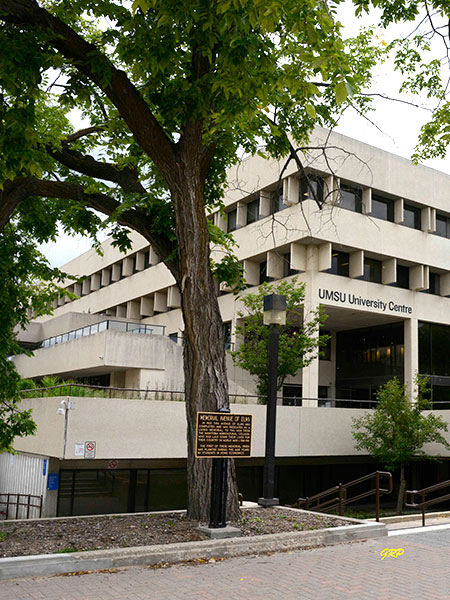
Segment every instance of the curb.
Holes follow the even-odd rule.
[[[409,521],[422,520],[422,513],[415,513],[413,514],[400,515],[389,517],[380,517],[380,522],[388,524],[393,523],[397,523]],[[450,511],[441,511],[439,512],[427,512],[426,515],[427,518],[433,518],[450,517]]]
[[[291,532],[254,536],[192,542],[79,552],[68,554],[54,554],[4,558],[0,559],[0,579],[17,578],[89,571],[143,565],[151,566],[161,563],[175,563],[198,559],[221,558],[261,553],[301,549],[307,547],[325,545],[383,537],[387,535],[387,526],[382,523],[359,522],[359,524],[301,532]],[[352,524],[356,520],[348,519]]]

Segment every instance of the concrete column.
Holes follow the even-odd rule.
[[[137,252],[136,255],[136,260],[135,265],[136,271],[140,271],[144,270],[145,266],[145,253],[143,252]]]
[[[404,319],[404,378],[407,388],[412,392],[411,399],[415,396],[414,380],[419,368],[418,355],[418,319],[416,318]]]
[[[247,204],[243,202],[238,202],[237,205],[237,210],[236,225],[239,227],[244,227],[247,223]]]
[[[282,256],[276,251],[268,251],[267,254],[267,276],[279,279],[283,278],[284,272],[284,260]]]
[[[259,212],[261,217],[265,217],[270,215],[271,213],[271,197],[270,192],[264,191],[260,191],[260,197],[259,195],[260,203]]]
[[[362,213],[368,215],[370,215],[372,211],[372,192],[371,188],[366,188],[362,190]]]
[[[302,405],[309,407],[317,407],[318,405],[319,369],[319,358],[317,354],[310,364],[302,369],[302,397],[307,400],[303,400]],[[312,282],[310,281],[307,285],[305,291],[304,314],[305,323],[309,321],[311,317],[311,313],[319,307],[319,303],[312,298]],[[319,338],[319,331],[316,331],[315,336]]]
[[[283,203],[287,206],[291,206],[299,203],[299,193],[300,191],[299,186],[300,182],[298,178],[293,176],[283,179]]]
[[[330,242],[326,242],[318,246],[318,271],[325,271],[330,269],[332,265],[332,245]]]
[[[403,223],[404,219],[404,200],[402,198],[395,200],[394,207],[394,222],[398,224],[399,224]]]
[[[290,245],[290,268],[296,270],[303,271],[303,272],[307,270],[307,246],[293,242]]]
[[[349,258],[349,276],[352,278],[361,278],[364,274],[364,251],[358,250],[350,253]]]
[[[133,273],[134,259],[133,257],[125,257],[123,260],[122,269],[122,273],[123,277],[127,277],[132,275]]]
[[[260,276],[260,265],[258,262],[246,259],[243,261],[244,277],[246,283],[252,286],[259,285],[260,281],[259,282]]]

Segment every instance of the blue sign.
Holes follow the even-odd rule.
[[[47,490],[52,491],[58,490],[59,477],[59,473],[50,473],[48,474],[47,485]]]
[[[47,472],[47,459],[44,459],[43,462],[43,476],[45,476]]]

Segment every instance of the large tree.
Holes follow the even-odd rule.
[[[220,265],[210,263],[210,240],[228,243],[217,229],[208,225],[204,210],[220,206],[226,167],[234,163],[241,151],[255,152],[264,144],[266,154],[279,157],[291,152],[290,138],[304,144],[314,124],[330,125],[345,100],[367,82],[377,51],[372,49],[368,32],[346,45],[333,13],[338,2],[318,2],[314,0],[188,0],[137,0],[133,3],[107,0],[0,0],[0,152],[0,184],[4,185],[0,201],[0,229],[25,199],[65,202],[66,210],[76,212],[91,207],[109,216],[111,220],[143,234],[172,273],[179,288],[185,328],[184,362],[188,435],[189,517],[207,519],[209,499],[210,460],[194,460],[195,418],[197,410],[216,410],[229,404],[221,318],[215,291],[214,274],[232,280],[238,271],[228,257]],[[67,114],[76,107],[87,121],[82,130],[74,131]],[[235,485],[230,487],[229,516],[239,512]]]

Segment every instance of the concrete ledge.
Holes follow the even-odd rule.
[[[68,554],[54,554],[7,558],[0,559],[0,579],[16,578],[96,570],[141,565],[154,565],[165,562],[174,563],[203,558],[229,557],[260,553],[293,550],[309,547],[382,537],[387,535],[386,524],[356,521],[355,519],[343,519],[352,523],[351,525],[310,531],[284,533],[193,542],[80,552]]]

